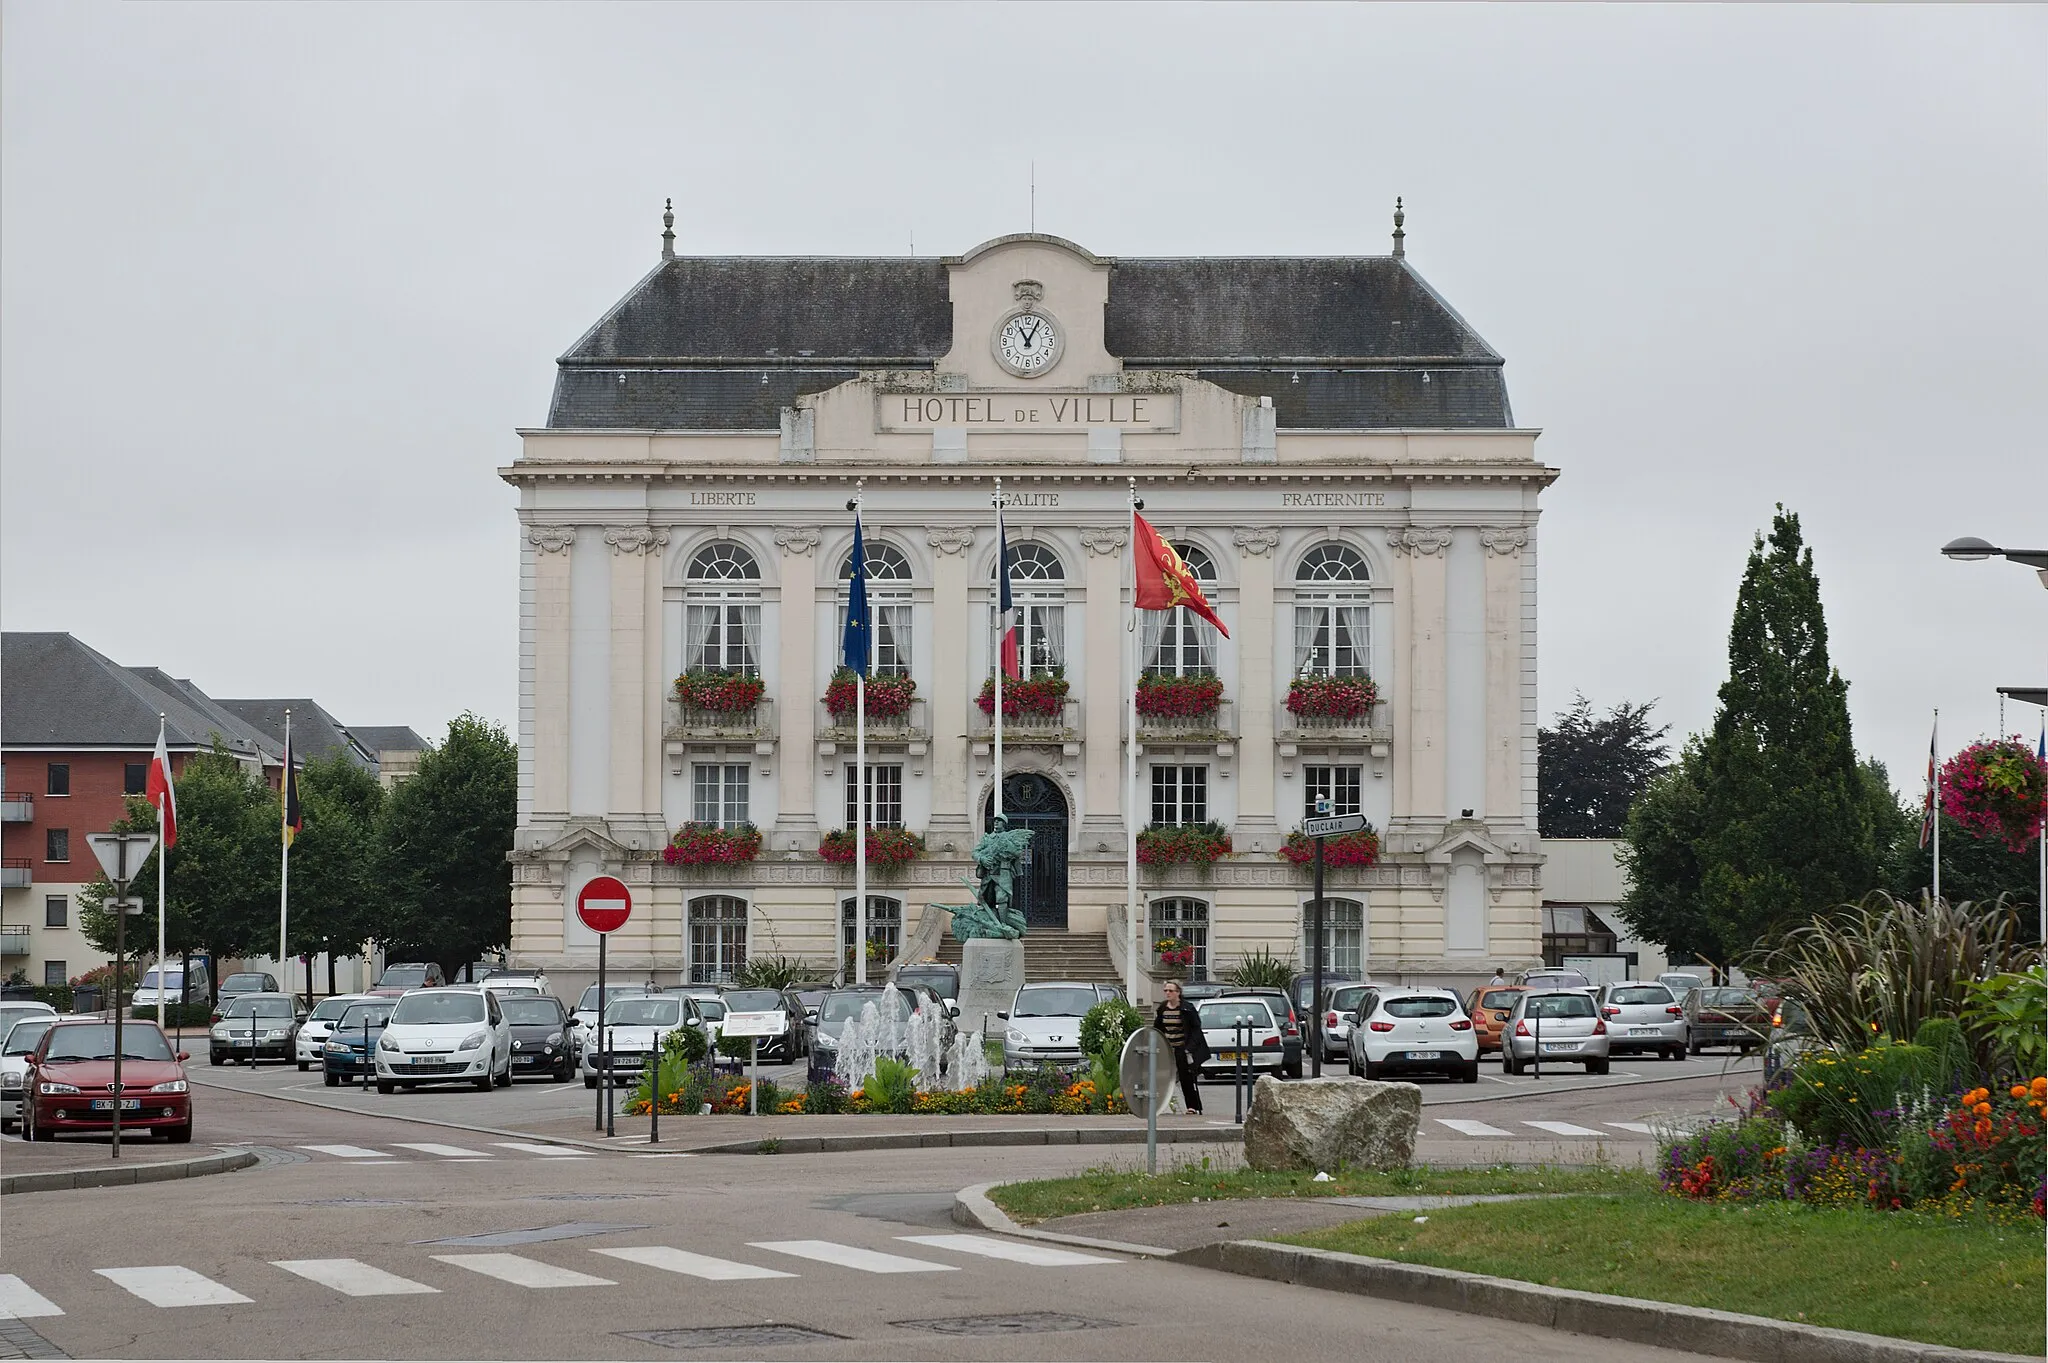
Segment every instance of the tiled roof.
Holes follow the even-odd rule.
[[[152,749],[157,741],[159,712],[164,713],[168,746],[185,752],[219,741],[236,754],[255,760],[279,760],[254,730],[192,686],[155,669],[121,667],[67,633],[9,632],[0,636],[0,743],[8,747]]]
[[[349,733],[373,755],[389,752],[424,752],[429,745],[409,726],[349,726]]]
[[[290,709],[292,750],[296,762],[327,758],[339,753],[364,770],[377,770],[376,755],[311,699],[222,699],[218,705],[263,734],[281,754],[285,740],[285,710]]]

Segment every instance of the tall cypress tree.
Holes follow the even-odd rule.
[[[1768,540],[1756,538],[1740,589],[1729,640],[1730,675],[1719,692],[1721,706],[1700,753],[1701,835],[1696,845],[1701,876],[1701,909],[1722,941],[1735,948],[1764,943],[1842,903],[1858,900],[1878,885],[1879,855],[1869,799],[1851,738],[1846,683],[1830,663],[1820,589],[1811,551],[1803,546],[1798,516],[1778,506]]]

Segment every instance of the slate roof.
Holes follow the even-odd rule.
[[[146,751],[155,748],[160,710],[166,716],[167,744],[176,751],[190,751],[219,741],[237,756],[274,763],[281,759],[255,732],[191,685],[152,668],[133,669],[120,666],[67,633],[10,632],[0,635],[0,743],[10,747],[104,748]]]
[[[1281,428],[1511,427],[1501,356],[1401,257],[1218,257],[1112,260],[1104,324],[1107,347],[1133,368],[1187,369],[1232,391],[1272,397]],[[776,430],[784,406],[853,378],[859,369],[928,369],[952,347],[946,262],[930,258],[683,257],[662,262],[561,357],[547,425],[560,429]]]
[[[285,709],[291,710],[291,740],[295,762],[328,758],[339,753],[363,770],[375,772],[378,766],[375,751],[366,747],[312,699],[222,699],[218,705],[263,734],[281,755],[285,741]]]
[[[349,732],[373,755],[389,752],[424,752],[429,746],[410,726],[351,726]]]

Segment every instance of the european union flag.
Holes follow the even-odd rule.
[[[871,621],[867,596],[867,578],[863,537],[860,519],[857,512],[855,532],[851,554],[851,577],[849,589],[848,612],[843,634],[843,662],[845,667],[857,675],[867,677],[870,665]]]

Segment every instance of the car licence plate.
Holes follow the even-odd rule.
[[[525,1065],[529,1065],[537,1063],[541,1057],[530,1054],[514,1056],[515,1063]]]
[[[440,1064],[445,1063],[449,1057],[445,1055],[416,1055],[410,1058],[410,1063],[417,1065]]]
[[[1575,1042],[1567,1042],[1565,1043],[1545,1043],[1542,1049],[1546,1053],[1559,1053],[1579,1051],[1581,1043]]]
[[[1631,1026],[1628,1034],[1632,1036],[1655,1036],[1661,1034],[1661,1029],[1653,1026]]]
[[[1249,1053],[1245,1051],[1218,1051],[1214,1053],[1214,1058],[1227,1061],[1234,1061],[1248,1058]]]
[[[1404,1058],[1411,1061],[1439,1060],[1443,1058],[1443,1052],[1435,1050],[1426,1051],[1409,1051],[1404,1054]]]
[[[90,1105],[93,1111],[111,1111],[113,1107],[113,1099],[93,1099]],[[120,1101],[122,1111],[137,1110],[141,1107],[141,1098],[124,1098]]]

